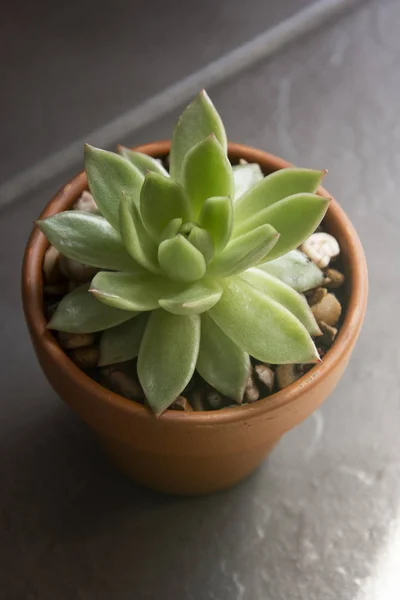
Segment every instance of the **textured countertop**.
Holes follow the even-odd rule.
[[[2,347],[0,434],[0,600],[142,600],[163,598],[181,600],[396,600],[400,597],[400,348],[397,310],[400,296],[400,118],[400,3],[395,0],[378,0],[367,4],[234,79],[209,92],[222,115],[231,139],[267,149],[300,165],[330,169],[325,184],[349,214],[363,242],[369,267],[371,293],[365,324],[351,362],[341,383],[322,408],[303,424],[285,436],[271,456],[255,474],[233,490],[210,497],[189,500],[168,498],[141,490],[107,465],[88,429],[55,397],[36,364],[21,314],[18,285],[22,251],[32,220],[62,181],[52,182],[3,212],[0,224]],[[125,141],[131,144],[168,135],[175,113]]]

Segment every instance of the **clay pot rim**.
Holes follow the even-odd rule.
[[[352,344],[360,330],[366,307],[368,289],[367,270],[363,248],[354,227],[341,207],[324,188],[320,186],[318,193],[325,197],[332,198],[329,210],[329,216],[340,232],[341,243],[345,242],[349,250],[348,255],[347,268],[352,278],[352,287],[345,317],[335,342],[322,361],[288,387],[254,403],[225,408],[214,411],[188,412],[168,410],[158,419],[170,423],[183,423],[202,426],[220,425],[240,421],[245,421],[262,416],[272,418],[275,411],[295,401],[301,395],[310,391],[337,366],[347,346]],[[45,353],[58,362],[64,373],[96,398],[100,402],[105,403],[116,409],[144,419],[155,419],[150,410],[141,404],[127,399],[105,388],[81,371],[64,352],[51,332],[46,329],[46,320],[43,309],[43,291],[42,268],[44,253],[49,243],[38,228],[34,228],[25,251],[22,276],[22,291],[24,310],[28,324]],[[291,166],[288,162],[267,152],[241,144],[229,143],[228,152],[231,159],[243,158],[249,162],[257,162],[265,170],[275,170]],[[54,214],[69,207],[84,187],[86,183],[86,173],[82,172],[61,189],[47,205],[40,218]],[[162,157],[169,153],[170,141],[159,141],[136,147],[135,149],[156,157]]]

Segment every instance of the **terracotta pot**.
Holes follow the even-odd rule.
[[[233,485],[252,472],[276,444],[284,433],[308,417],[328,396],[341,378],[361,328],[367,300],[367,269],[362,247],[354,228],[337,202],[333,200],[325,219],[325,226],[340,242],[349,293],[349,301],[343,325],[333,347],[328,351],[321,364],[315,366],[305,375],[287,388],[253,404],[213,411],[187,413],[167,410],[158,420],[144,406],[126,399],[104,388],[81,371],[66,355],[51,332],[47,330],[43,307],[42,261],[49,242],[37,228],[33,231],[26,250],[23,267],[22,287],[24,311],[38,359],[50,383],[63,400],[93,429],[105,451],[115,465],[138,483],[163,492],[187,495],[207,494]],[[237,144],[229,144],[229,157],[234,160],[243,158],[250,162],[259,163],[265,173],[289,166],[287,162],[265,152]],[[41,216],[45,217],[68,208],[87,186],[86,175],[82,173],[63,188],[48,205]],[[169,152],[169,142],[158,142],[136,148],[152,156],[161,157]],[[321,187],[319,193],[324,196],[330,195]]]

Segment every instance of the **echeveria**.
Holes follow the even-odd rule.
[[[89,286],[83,286],[68,294],[60,303],[48,326],[53,329],[71,332],[103,332],[100,343],[100,366],[138,357],[138,375],[149,405],[156,415],[167,409],[189,382],[196,368],[204,379],[221,393],[240,403],[249,374],[250,357],[269,363],[311,363],[319,359],[311,336],[319,333],[317,324],[301,292],[321,283],[322,274],[295,249],[315,230],[326,212],[329,200],[314,194],[325,172],[294,168],[283,169],[264,178],[258,165],[250,164],[231,165],[228,159],[226,134],[221,119],[204,90],[183,112],[174,131],[169,161],[170,174],[156,159],[125,148],[120,148],[120,155],[89,146],[85,147],[85,165],[89,186],[100,211],[99,216],[69,210],[40,221],[39,226],[51,243],[65,256],[100,269]]]

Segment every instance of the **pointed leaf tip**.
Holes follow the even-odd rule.
[[[306,363],[313,362],[317,356],[315,345],[305,327],[289,310],[238,277],[233,277],[224,281],[224,292],[219,302],[208,313],[220,328],[241,348],[255,358],[264,362],[275,364],[298,363]]]
[[[221,119],[206,91],[202,89],[194,99],[185,109],[179,118],[174,131],[172,141],[170,156],[170,174],[173,179],[180,181],[182,174],[182,165],[185,156],[190,149],[209,135],[214,133],[223,149],[226,154],[227,148],[227,140],[225,130]]]

